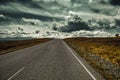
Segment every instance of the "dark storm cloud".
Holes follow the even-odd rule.
[[[32,0],[0,0],[0,3],[4,3],[11,2],[17,2],[17,1],[21,2],[25,3],[23,2],[28,2]]]
[[[55,17],[48,16],[47,13],[45,16],[43,13],[43,15],[40,13],[48,12],[48,11],[44,9],[41,5],[41,3],[40,5],[38,1],[38,4],[36,1],[28,0],[0,0],[0,6],[1,4],[0,10],[0,14],[2,14],[8,17],[5,18],[7,19],[2,20],[4,19],[0,19],[0,21],[4,22],[7,21],[7,22],[12,21],[17,19],[18,21],[16,22],[20,22],[20,19],[24,17],[25,18],[38,19],[44,21],[51,21],[55,20],[58,21],[63,20],[63,19]],[[19,9],[19,7],[22,7],[22,9]]]
[[[71,3],[80,3],[82,1],[78,0],[71,0]]]
[[[110,3],[113,5],[120,5],[120,0],[110,0]]]
[[[69,24],[67,26],[59,28],[60,31],[67,32],[77,31],[82,30],[92,30],[88,25],[87,23],[83,22],[76,22],[78,23],[74,22],[69,22]]]
[[[38,5],[39,4],[31,0],[0,0],[0,4],[5,5],[6,5],[11,2],[12,3],[13,2],[25,4],[27,6],[35,8],[44,9],[42,6]]]
[[[102,19],[90,19],[87,21],[85,21],[81,19],[83,21],[77,21],[79,22],[74,21],[70,22],[66,25],[62,25],[61,27],[61,24],[59,24],[53,25],[53,30],[57,30],[63,32],[72,32],[82,30],[94,31],[92,30],[96,31],[97,30],[109,30],[119,28],[120,27],[119,23],[120,25],[120,20],[118,19],[112,19],[110,18],[106,19],[108,18],[104,18]],[[57,27],[58,26],[60,27]]]
[[[36,15],[28,13],[18,12],[19,13],[14,13],[2,11],[0,11],[1,14],[9,16],[6,18],[8,19],[9,17],[9,20],[14,19],[18,19],[19,22],[19,18],[20,19],[24,17],[25,18],[38,19],[44,21],[53,21],[55,19],[57,21],[64,20],[62,18],[50,17],[48,16]],[[3,19],[2,18],[2,20],[3,20]],[[5,20],[6,20],[6,19],[5,18]]]

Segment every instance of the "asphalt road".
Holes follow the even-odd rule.
[[[42,44],[31,47],[24,49],[20,50],[10,53],[2,55],[0,55],[0,80],[104,80],[99,73],[96,72],[86,61],[76,54],[76,52],[67,45],[64,41],[56,39]]]

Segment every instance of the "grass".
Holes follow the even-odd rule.
[[[47,38],[41,38],[43,39],[38,39],[26,40],[22,40],[12,41],[4,42],[0,42],[0,55],[10,52],[11,52],[21,49],[25,48],[36,45],[42,43],[52,40],[53,39]]]
[[[73,48],[73,50],[74,48],[76,52],[83,57],[88,61],[90,65],[92,65],[95,69],[101,73],[106,80],[120,80],[120,38],[68,38],[64,40]]]

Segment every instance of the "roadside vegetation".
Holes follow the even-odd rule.
[[[102,74],[105,79],[108,80],[120,80],[120,38],[118,37],[114,37],[116,38],[69,38],[65,39],[65,42],[73,48],[78,54],[86,59],[92,67],[96,69],[96,71],[97,71]]]
[[[0,55],[10,52],[14,51],[25,48],[36,45],[42,43],[52,40],[53,39],[48,38],[44,38],[42,39],[38,39],[24,40],[11,41],[5,42],[0,42]]]

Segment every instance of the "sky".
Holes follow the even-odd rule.
[[[120,33],[120,1],[118,0],[23,0],[25,1],[19,0],[0,0],[0,39],[9,38],[13,38],[20,37],[25,38],[29,37],[34,38],[47,38],[45,37],[52,38],[57,38],[76,37],[111,37],[118,33]],[[75,20],[76,18],[77,15],[77,20]]]

